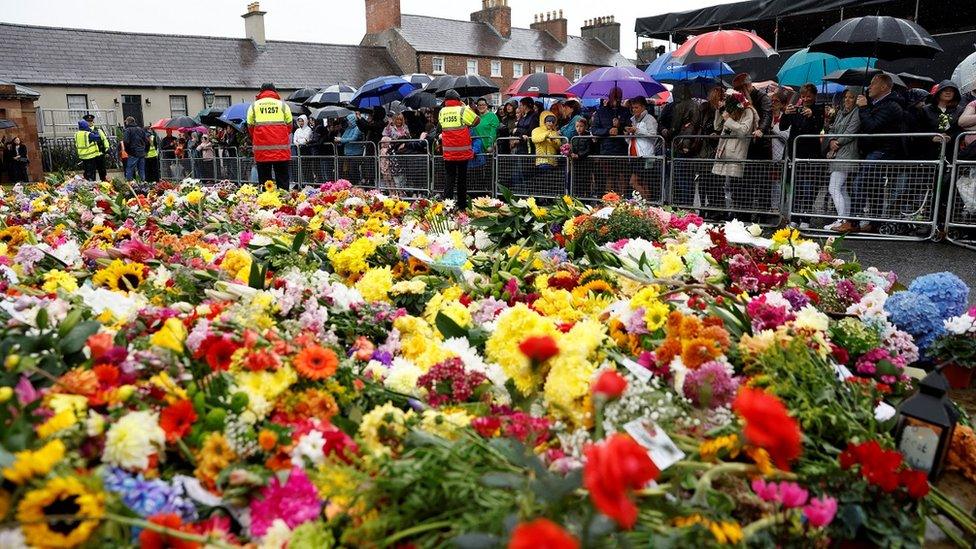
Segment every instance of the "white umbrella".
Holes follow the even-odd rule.
[[[955,83],[960,86],[960,93],[967,93],[976,90],[976,52],[973,52],[958,65],[954,70],[952,74],[951,80]]]

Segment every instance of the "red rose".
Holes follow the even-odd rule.
[[[587,447],[585,451],[584,483],[596,508],[626,529],[632,528],[636,521],[638,512],[636,504],[631,499],[631,492],[642,488],[650,481],[656,479],[660,472],[648,455],[647,451],[626,434],[616,434],[601,442]]]
[[[519,346],[520,351],[534,362],[540,363],[545,361],[559,353],[559,349],[555,340],[553,337],[547,335],[543,336],[531,336],[522,341]]]
[[[545,518],[539,518],[529,522],[519,524],[513,531],[507,549],[579,549],[579,541],[559,525]]]
[[[614,400],[620,397],[628,385],[626,379],[614,370],[604,370],[599,376],[591,385],[591,390],[595,396],[600,396],[607,400]]]
[[[900,481],[905,487],[911,497],[915,499],[920,499],[926,496],[929,492],[930,488],[927,475],[924,471],[918,470],[906,469],[900,472]]]
[[[790,462],[798,458],[802,450],[800,429],[796,420],[789,415],[785,406],[778,398],[759,389],[741,387],[732,407],[745,422],[744,435],[749,443],[766,450],[777,467],[785,471],[790,471]]]

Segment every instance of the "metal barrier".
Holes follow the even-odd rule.
[[[858,225],[866,231],[850,236],[854,238],[880,238],[917,241],[932,239],[938,232],[937,198],[941,187],[945,154],[945,143],[940,134],[928,133],[884,134],[818,135],[800,136],[794,142],[794,155],[788,211],[793,221],[802,223],[801,230],[813,232],[829,231],[836,226],[816,227],[815,220],[834,220],[838,225],[844,221]],[[801,158],[796,156],[803,143],[812,140],[853,139],[857,139],[861,149],[869,148],[904,151],[906,142],[915,141],[906,149],[915,153],[924,151],[924,144],[934,145],[932,158],[914,160],[885,158],[885,154],[870,150],[865,159]],[[827,198],[817,200],[818,195],[829,195],[834,205],[832,212],[827,206]],[[872,224],[878,224],[877,233],[870,232]],[[815,147],[820,151],[821,141]]]
[[[976,149],[976,131],[964,132],[957,137],[953,145],[951,180],[947,199],[945,219],[946,240],[957,245],[976,250],[976,156],[961,155],[968,139],[971,143],[969,149]]]
[[[680,208],[700,211],[703,217],[713,220],[731,216],[751,218],[763,225],[778,226],[784,219],[781,196],[788,166],[785,159],[750,159],[745,156],[751,147],[767,148],[759,141],[786,140],[777,136],[766,136],[759,138],[710,135],[684,135],[675,138],[672,143],[670,161],[670,194],[666,203]],[[686,150],[699,150],[696,156],[680,156]],[[682,141],[694,144],[691,148],[683,146]]]
[[[572,138],[569,158],[570,172],[570,194],[583,201],[597,201],[610,191],[621,196],[629,196],[636,191],[646,200],[655,204],[663,204],[665,200],[665,142],[662,136],[638,137],[624,136],[602,137],[577,137]],[[602,154],[600,146],[605,141],[619,140],[623,142],[623,151],[628,151],[633,139],[644,140],[644,144],[650,146],[653,154],[645,156],[639,156]]]
[[[290,172],[292,182],[302,186],[315,185],[336,180],[337,166],[337,146],[333,143],[318,144],[318,154],[303,155],[300,148],[297,158],[298,170]]]
[[[367,141],[355,141],[342,144],[342,151],[336,159],[338,178],[350,181],[353,186],[364,188],[376,188],[379,170],[377,148],[374,143]],[[360,154],[355,154],[358,148],[362,148]]]
[[[403,140],[384,140],[380,142],[378,187],[384,192],[405,195],[424,193],[428,195],[431,191],[431,159],[429,151],[429,144],[426,140],[416,139],[407,139]]]
[[[513,146],[512,150],[520,152],[509,154],[496,154],[495,159],[496,184],[506,186],[514,196],[546,198],[558,198],[569,192],[568,157],[562,154],[548,154],[544,155],[525,153],[534,149],[526,149],[527,143],[522,142],[520,147]],[[568,141],[561,136],[556,140],[559,144],[557,150]],[[520,141],[520,138],[501,138],[497,141]]]
[[[74,137],[39,137],[39,142],[42,164],[42,168],[45,172],[60,171],[70,171],[80,169],[81,162],[78,157]],[[104,153],[106,168],[113,169],[124,169],[124,162],[119,161],[119,147],[117,138],[113,135],[107,135],[110,145],[109,149]]]
[[[468,163],[467,178],[467,196],[495,196],[495,160],[493,155],[486,153],[479,153]],[[445,191],[445,174],[443,156],[435,153],[432,157],[432,193],[443,195]]]

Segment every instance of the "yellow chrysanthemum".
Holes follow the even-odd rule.
[[[9,481],[19,485],[24,483],[32,478],[46,475],[64,458],[66,447],[60,439],[56,439],[49,442],[36,451],[26,450],[16,453],[14,461],[9,467],[3,469],[2,476]]]
[[[524,304],[519,303],[501,314],[498,319],[496,329],[486,343],[486,353],[488,358],[499,365],[514,382],[519,391],[525,395],[529,394],[537,388],[542,380],[532,370],[531,360],[519,349],[520,343],[530,336],[550,336],[556,338],[560,335],[552,320],[541,315]]]
[[[336,248],[330,248],[328,252],[328,256],[333,265],[335,272],[343,276],[357,275],[365,272],[368,268],[367,260],[371,257],[377,248],[377,244],[368,238],[363,237],[355,240],[348,246],[340,251]]]
[[[44,281],[42,288],[45,292],[52,293],[56,292],[59,288],[68,292],[72,292],[78,289],[78,285],[76,279],[67,272],[55,269],[44,274]]]
[[[424,411],[421,418],[421,429],[436,436],[450,440],[456,440],[460,435],[461,430],[470,424],[472,417],[463,410],[429,410]]]
[[[370,301],[389,301],[389,293],[393,285],[393,278],[391,268],[387,266],[380,268],[374,268],[369,270],[357,281],[355,286],[360,292],[365,300]]]
[[[276,190],[262,192],[257,199],[257,206],[264,208],[278,208],[283,204]]]
[[[184,342],[187,336],[186,328],[178,318],[172,317],[165,321],[162,327],[150,337],[150,343],[155,346],[170,350],[179,354],[182,354],[184,350]]]
[[[413,411],[405,412],[388,402],[375,408],[363,416],[357,434],[362,448],[365,452],[374,456],[391,455],[398,451],[407,432],[407,423],[414,415]]]
[[[36,432],[39,438],[44,439],[48,438],[57,433],[73,426],[77,423],[78,419],[74,411],[70,409],[65,409],[50,418],[36,428]]]
[[[225,253],[220,266],[224,272],[238,280],[244,281],[248,280],[253,260],[251,254],[245,250],[239,249],[231,249]]]
[[[17,519],[28,544],[39,547],[74,547],[86,541],[97,527],[104,512],[104,495],[90,490],[77,479],[72,477],[58,477],[51,480],[42,487],[28,492],[19,503],[17,511]]]
[[[546,288],[541,290],[539,299],[533,303],[533,307],[540,312],[549,317],[556,318],[564,322],[570,322],[578,320],[583,317],[583,312],[578,308],[571,293],[567,290],[555,288]]]
[[[714,439],[709,439],[704,441],[699,444],[699,453],[702,461],[715,461],[720,453],[727,452],[727,456],[734,459],[738,454],[740,448],[738,436],[732,433],[731,435],[721,436]]]
[[[92,279],[92,283],[98,286],[104,286],[114,291],[118,291],[126,293],[136,290],[142,283],[145,279],[145,274],[146,266],[140,263],[126,263],[119,259],[115,259],[108,266],[96,272]]]
[[[466,327],[470,325],[472,321],[472,317],[468,309],[463,304],[458,301],[451,301],[446,303],[441,307],[440,312],[451,319],[461,327]]]
[[[196,205],[200,203],[204,196],[204,193],[198,189],[189,192],[185,197],[188,204],[192,205]]]
[[[790,227],[786,227],[776,231],[772,237],[773,242],[777,244],[783,244],[791,242],[795,243],[799,241],[801,237],[799,230]]]
[[[544,389],[544,395],[550,407],[550,412],[557,416],[566,418],[575,425],[581,426],[586,424],[591,407],[590,398],[590,383],[596,368],[596,364],[584,355],[574,353],[562,352],[550,360],[551,367],[546,379]]]

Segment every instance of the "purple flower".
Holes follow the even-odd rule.
[[[16,385],[14,390],[21,405],[27,405],[37,400],[42,395],[35,389],[27,376],[23,375]]]
[[[795,311],[798,311],[811,302],[810,301],[809,297],[797,288],[789,288],[782,292],[783,297],[791,304],[791,308]]]
[[[684,395],[696,405],[705,408],[716,408],[729,405],[735,397],[738,387],[738,380],[731,376],[723,364],[715,361],[711,361],[704,364],[697,369],[688,371],[682,387]]]

